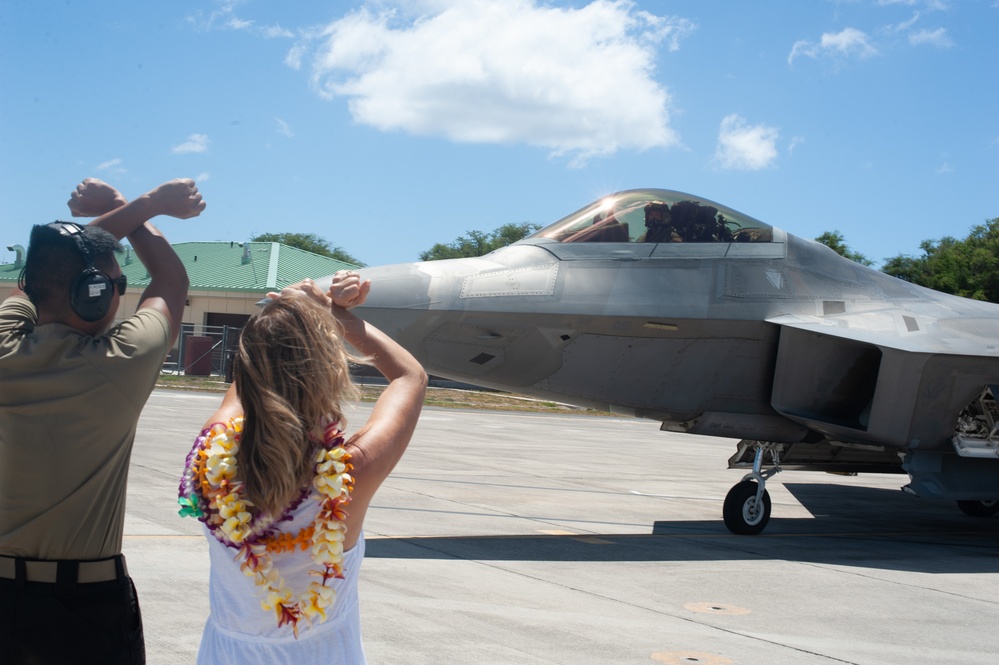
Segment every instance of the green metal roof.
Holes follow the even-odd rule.
[[[22,266],[12,263],[8,264],[0,264],[0,282],[17,282],[21,271]]]
[[[265,242],[189,242],[172,245],[188,272],[191,290],[213,290],[258,292],[282,288],[307,277],[317,278],[331,275],[339,270],[354,269],[358,266],[282,244]],[[146,286],[150,280],[147,271],[130,248],[125,254],[118,257],[123,273],[127,275],[129,286]],[[11,264],[0,265],[0,282],[17,281],[21,269]]]

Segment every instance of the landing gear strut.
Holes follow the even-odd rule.
[[[763,531],[768,524],[771,512],[771,499],[765,488],[766,480],[780,471],[779,460],[780,445],[759,442],[756,446],[752,472],[747,475],[728,492],[723,507],[723,517],[726,527],[733,533],[739,535],[755,535]],[[770,453],[773,467],[763,471],[763,457],[766,452]]]

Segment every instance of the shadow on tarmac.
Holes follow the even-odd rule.
[[[954,573],[999,573],[999,519],[967,518],[953,503],[921,499],[894,490],[826,484],[790,484],[784,486],[814,515],[808,518],[780,518],[780,505],[775,505],[767,531],[757,536],[734,536],[725,527],[721,519],[698,521],[655,521],[649,534],[580,533],[569,535],[528,534],[431,537],[371,538],[367,545],[367,558],[565,562],[599,562],[780,560],[937,574]]]

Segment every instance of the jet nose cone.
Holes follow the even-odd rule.
[[[384,309],[407,309],[414,308],[425,309],[430,301],[428,294],[431,282],[430,275],[420,269],[418,263],[410,263],[364,268],[357,270],[362,280],[371,280],[372,286],[365,303],[354,309],[359,315],[370,311]],[[326,292],[332,283],[333,275],[316,280],[316,284]]]
[[[357,316],[370,323],[400,343],[411,342],[423,334],[431,303],[429,293],[431,286],[431,276],[425,271],[420,269],[420,263],[411,263],[358,269],[361,279],[372,281],[372,286],[365,303],[352,310]],[[323,289],[328,289],[333,277],[316,281]]]
[[[420,269],[420,263],[410,263],[368,268],[358,271],[362,279],[371,280],[372,286],[366,302],[357,308],[359,313],[381,309],[426,309],[431,301],[429,294],[431,283],[431,276]]]
[[[365,303],[353,309],[356,315],[380,329],[405,347],[423,361],[430,336],[448,320],[454,321],[462,318],[468,305],[468,299],[463,297],[462,286],[465,279],[488,269],[496,269],[496,264],[476,259],[456,259],[427,262],[421,262],[364,268],[357,271],[363,279],[371,281],[371,288]],[[316,282],[327,290],[333,278],[329,277]]]

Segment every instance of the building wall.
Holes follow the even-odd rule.
[[[261,309],[255,304],[266,296],[266,291],[257,292],[225,291],[206,291],[190,290],[188,297],[188,305],[185,309],[183,323],[188,323],[196,326],[205,325],[208,313],[219,313],[243,315],[251,316]]]
[[[257,292],[190,290],[187,299],[188,304],[185,308],[182,323],[197,326],[204,326],[209,312],[244,315],[254,315],[260,308],[255,304],[266,296],[266,291]],[[119,308],[118,318],[122,319],[136,311],[143,291],[140,287],[128,288]],[[0,284],[0,299],[4,299],[10,295],[17,285],[13,283]]]

